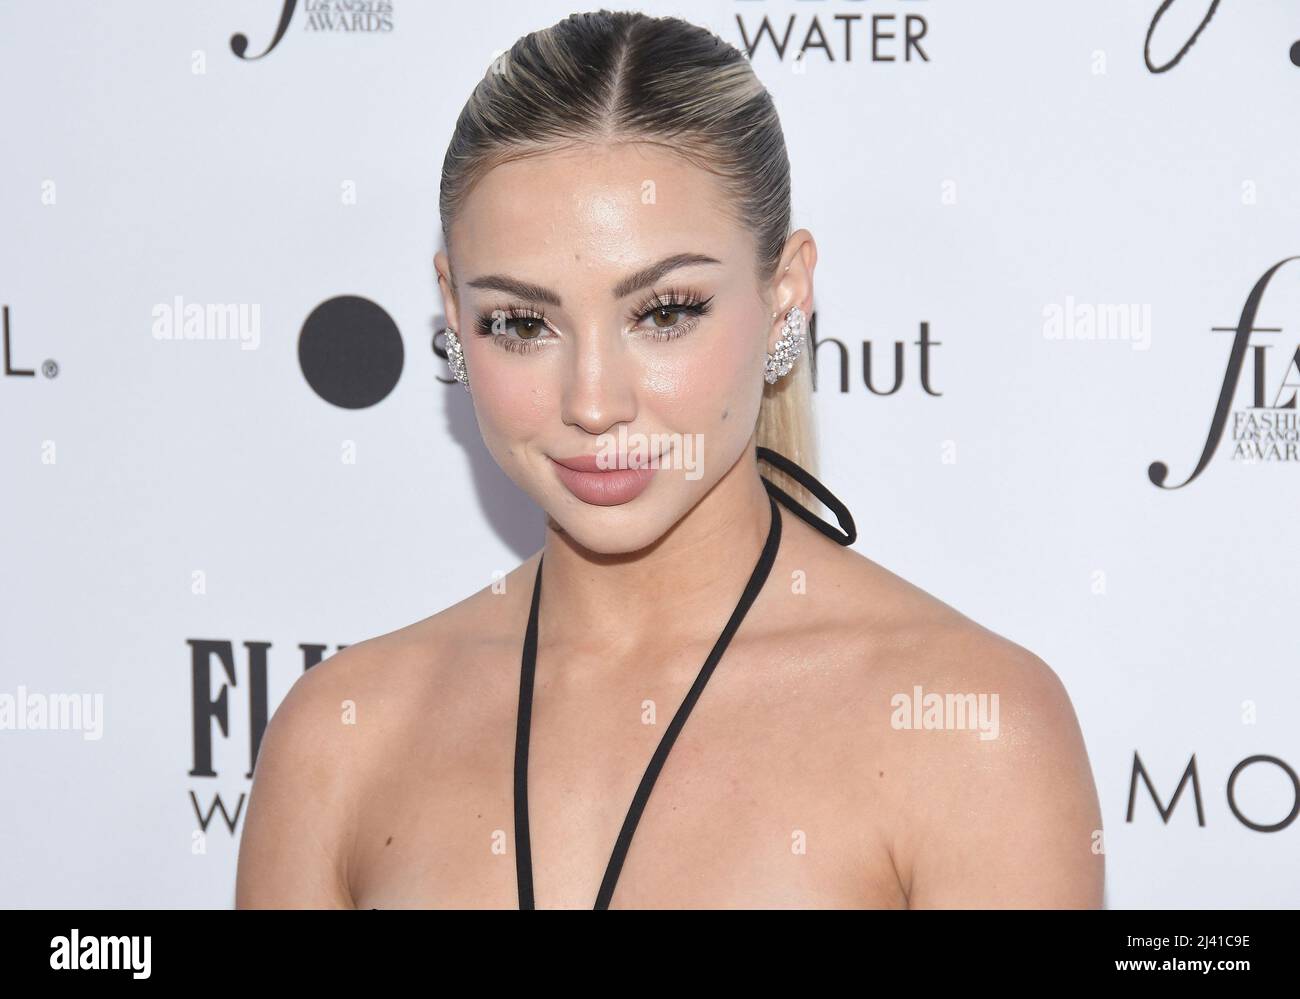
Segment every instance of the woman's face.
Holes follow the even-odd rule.
[[[755,240],[719,209],[721,194],[711,175],[656,145],[623,143],[532,157],[495,167],[472,190],[449,234],[457,292],[451,294],[446,254],[438,253],[437,266],[448,320],[462,344],[477,421],[488,449],[508,476],[540,505],[560,529],[591,551],[608,554],[636,551],[658,539],[703,497],[750,446],[762,397],[765,354],[776,340],[785,311],[797,304],[808,311],[810,264],[816,257],[809,237],[794,276],[781,265],[771,285],[761,287],[755,276]],[[573,472],[557,460],[594,456],[603,468],[615,462],[623,471]]]

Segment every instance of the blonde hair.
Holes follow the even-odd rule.
[[[659,143],[716,177],[726,195],[724,210],[756,237],[756,274],[761,284],[773,277],[791,230],[790,168],[782,130],[772,97],[738,49],[704,28],[681,19],[603,10],[572,15],[549,27],[525,35],[491,65],[469,97],[456,122],[442,167],[439,204],[444,241],[449,248],[452,223],[476,181],[499,164],[586,142],[638,141]],[[785,455],[817,476],[816,438],[811,407],[811,350],[807,350],[791,371],[774,385],[765,383],[757,427],[757,443]],[[819,505],[801,484],[763,462],[759,471],[815,512]]]

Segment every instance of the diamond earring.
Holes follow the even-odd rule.
[[[461,345],[456,333],[451,327],[447,327],[444,331],[447,347],[448,364],[456,380],[469,392],[469,387],[467,370]]]
[[[780,336],[775,345],[775,351],[767,353],[764,378],[770,385],[790,371],[802,351],[804,342],[804,314],[798,306],[794,306],[787,312]]]

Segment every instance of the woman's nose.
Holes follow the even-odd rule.
[[[565,423],[579,427],[591,434],[600,434],[621,423],[631,422],[636,414],[636,379],[635,360],[626,349],[619,330],[587,329],[571,340],[573,348],[563,367],[562,416]]]

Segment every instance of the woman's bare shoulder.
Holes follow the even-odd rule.
[[[896,868],[913,907],[942,906],[1092,907],[1102,904],[1103,872],[1100,808],[1087,750],[1071,699],[1058,673],[1038,654],[971,618],[929,592],[857,552],[845,549],[822,570],[835,595],[833,613],[850,649],[871,760],[880,763],[870,773],[886,772],[897,812],[892,847]]]
[[[504,588],[499,580],[426,618],[343,648],[300,675],[272,713],[259,746],[241,840],[236,889],[237,907],[347,907],[352,904],[348,869],[365,791],[395,758],[402,758],[424,737],[439,730],[439,718],[455,723],[456,685],[461,681],[467,691],[482,678],[466,677],[466,664],[482,659],[466,655],[469,641],[480,642],[518,597],[503,601],[527,564],[506,576]]]
[[[525,587],[531,584],[537,558],[536,554],[510,572],[497,575],[469,595],[420,620],[348,646],[311,669],[318,679],[311,685],[329,700],[351,688],[395,694],[413,686],[427,687],[432,674],[464,665],[466,651],[479,651],[485,643],[510,634],[509,619],[527,611]]]
[[[873,675],[885,674],[900,679],[922,678],[947,682],[1013,684],[1051,686],[1055,675],[1039,657],[1016,642],[983,625],[929,591],[854,549],[818,543],[815,556],[796,560],[807,567],[806,590],[819,596],[814,614],[819,628],[827,628],[842,636],[855,638]],[[1007,593],[1007,600],[1016,600],[1016,593]]]

